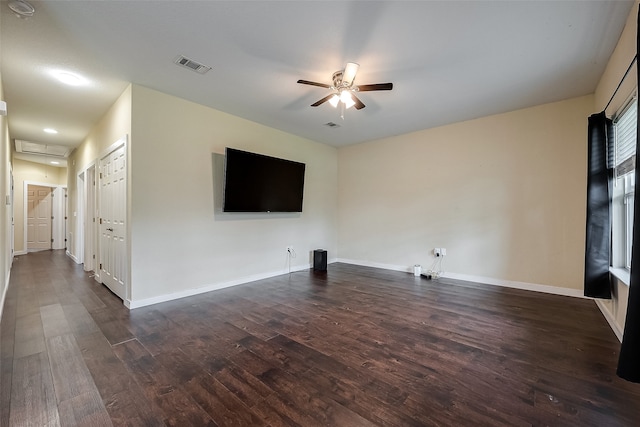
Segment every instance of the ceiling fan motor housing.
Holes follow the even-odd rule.
[[[343,75],[343,70],[339,70],[339,71],[334,72],[332,77],[333,83],[334,88],[338,89],[343,86],[346,87],[346,83],[344,86],[342,81]]]

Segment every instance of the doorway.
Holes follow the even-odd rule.
[[[52,191],[51,187],[35,185],[27,185],[27,224],[26,228],[27,240],[26,250],[29,252],[52,249],[52,244],[53,240],[52,235]]]
[[[101,282],[124,301],[128,301],[130,293],[129,286],[129,263],[127,253],[127,162],[127,136],[113,144],[99,160],[97,178],[98,183],[96,196],[98,216],[96,227],[98,252],[98,264],[97,273]]]
[[[75,261],[79,264],[84,264],[85,230],[84,210],[86,209],[85,190],[86,190],[85,183],[85,171],[83,171],[77,176],[76,187],[77,196],[76,211],[74,212],[75,222],[74,244],[72,253]]]
[[[65,218],[66,204],[66,186],[60,186],[37,182],[24,181],[24,190],[23,231],[24,253],[52,249],[66,249],[66,222]]]
[[[85,199],[85,209],[83,210],[84,228],[84,271],[95,271],[96,249],[96,237],[97,233],[96,226],[96,192],[95,165],[91,165],[86,171],[84,178],[85,189],[84,193]]]

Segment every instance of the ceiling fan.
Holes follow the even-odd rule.
[[[384,83],[360,85],[354,85],[355,78],[360,64],[350,62],[346,64],[345,69],[334,72],[332,77],[333,85],[303,80],[298,80],[297,83],[321,87],[330,89],[334,92],[310,105],[316,107],[328,101],[333,107],[337,107],[340,102],[342,107],[347,109],[353,106],[358,110],[364,108],[365,104],[356,96],[356,92],[388,90],[392,90],[394,84],[390,83]]]

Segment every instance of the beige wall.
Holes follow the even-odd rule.
[[[114,104],[94,126],[83,142],[72,154],[70,158],[69,171],[69,184],[71,187],[71,181],[75,182],[77,175],[97,160],[100,155],[104,155],[107,149],[125,135],[130,135],[131,131],[131,85],[127,88]]]
[[[11,151],[8,130],[7,116],[0,116],[0,218],[0,316],[1,316],[4,304],[4,299],[8,284],[12,259],[11,246],[11,228],[12,206],[6,204],[6,199],[10,192],[10,186],[11,162],[10,155]],[[0,74],[0,100],[4,100],[2,80],[2,76]]]
[[[595,93],[595,105],[594,112],[600,111],[605,107],[634,57],[637,49],[636,45],[638,2],[636,2],[629,15],[626,26],[601,78]],[[612,300],[601,300],[600,305],[616,333],[620,337],[624,328],[628,296],[628,285],[619,280],[615,279]],[[606,111],[609,116],[613,115],[629,98],[633,92],[637,90],[637,65],[634,65]]]
[[[150,298],[165,299],[206,288],[221,286],[259,276],[280,273],[287,268],[285,247],[293,245],[298,255],[291,263],[292,269],[308,266],[310,251],[319,247],[328,249],[331,257],[336,255],[337,201],[337,149],[306,140],[193,103],[135,85],[129,87],[69,159],[69,193],[70,231],[76,227],[73,213],[77,211],[76,176],[97,160],[109,146],[125,135],[129,135],[129,183],[128,200],[131,272],[130,276],[131,290],[127,297],[134,306],[148,303]],[[298,215],[227,215],[214,211],[214,186],[212,153],[223,154],[226,146],[253,151],[307,163],[303,214]]]
[[[47,184],[53,186],[65,186],[67,183],[67,168],[56,167],[48,165],[13,158],[13,164],[14,186],[14,247],[16,254],[21,254],[26,253],[24,238],[24,182],[27,181],[33,183]]]
[[[213,287],[267,274],[277,274],[287,270],[286,246],[293,245],[298,255],[292,262],[292,268],[308,267],[312,249],[327,248],[330,257],[336,257],[337,248],[337,152],[335,148],[320,144],[215,110],[138,86],[134,86],[131,147],[131,230],[132,300],[138,301],[205,287]],[[211,153],[223,154],[226,146],[306,163],[304,205],[302,214],[273,214],[233,215],[214,212],[214,183]]]
[[[109,147],[123,137],[131,135],[131,86],[129,86],[113,105],[95,125],[81,145],[73,152],[68,161],[68,206],[69,217],[68,232],[69,236],[68,249],[71,256],[75,258],[79,255],[76,251],[77,245],[76,239],[78,202],[77,183],[78,175],[92,165],[96,165],[100,156],[105,154]]]
[[[584,245],[587,117],[593,112],[593,95],[573,99],[343,148],[339,149],[339,258],[353,261],[409,267],[416,263],[428,266],[435,260],[430,252],[435,247],[447,248],[445,271],[478,279],[484,278],[574,289],[582,288]]]

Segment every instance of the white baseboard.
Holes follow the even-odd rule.
[[[160,303],[174,300],[221,289],[269,278],[287,274],[290,272],[286,270],[257,274],[236,279],[227,282],[217,283],[173,293],[165,294],[154,297],[137,300],[125,300],[124,305],[130,309],[134,309]],[[311,269],[310,263],[297,266],[292,266],[291,273]],[[330,262],[336,262],[334,259]]]
[[[24,255],[28,254],[28,252],[23,250],[24,251],[14,251],[14,256],[17,256]]]
[[[607,309],[602,301],[598,299],[595,299],[597,305],[600,310],[607,321],[609,325],[620,342],[622,342],[623,336],[623,332],[613,317],[611,313]]]
[[[66,255],[72,259],[76,264],[80,264],[79,260],[77,259],[75,255],[71,254],[67,249],[66,254]]]
[[[409,266],[404,266],[388,264],[366,261],[348,259],[338,258],[337,262],[368,267],[378,268],[383,269],[395,271],[405,272],[409,272],[413,273],[413,266],[407,267]]]
[[[523,282],[511,281],[480,276],[452,273],[444,273],[441,277],[453,279],[480,283],[504,287],[540,292],[550,294],[575,297],[582,298],[586,298],[583,294],[582,290],[559,287]],[[403,272],[413,273],[413,266],[407,266],[387,264],[364,261],[338,258],[338,262]]]
[[[524,282],[513,281],[477,276],[452,273],[444,273],[442,277],[454,279],[481,283],[485,284],[517,289],[539,292],[556,295],[568,296],[573,297],[590,299],[583,295],[583,290],[579,289],[575,289],[539,284]]]

